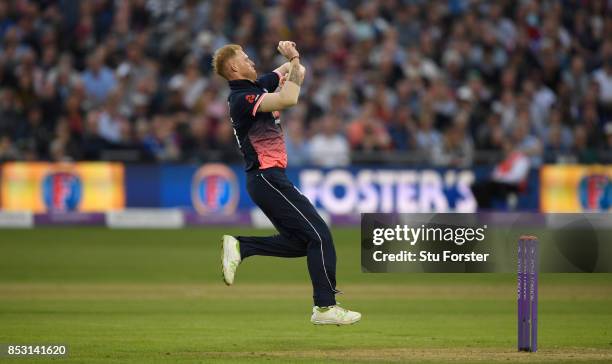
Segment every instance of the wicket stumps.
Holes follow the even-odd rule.
[[[533,236],[520,236],[518,244],[517,294],[518,298],[518,350],[534,352],[537,351],[537,317],[538,295],[538,284],[539,250],[537,237]]]

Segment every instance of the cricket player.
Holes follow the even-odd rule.
[[[228,97],[231,120],[239,147],[243,153],[246,165],[248,194],[275,226],[280,234],[266,237],[223,236],[222,269],[224,280],[227,285],[233,284],[237,268],[242,260],[254,255],[285,257],[306,257],[313,288],[314,305],[311,322],[315,324],[329,324],[338,325],[353,324],[361,319],[361,314],[338,306],[334,295],[340,292],[336,288],[336,254],[330,230],[310,202],[286,177],[287,158],[279,112],[297,104],[305,69],[300,63],[300,57],[294,42],[281,40],[276,48],[288,61],[272,72],[258,78],[253,62],[239,45],[231,44],[216,50],[213,60],[214,71],[227,80],[231,91]]]

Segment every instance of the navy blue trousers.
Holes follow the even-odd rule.
[[[335,294],[340,292],[336,289],[336,255],[331,233],[327,225],[307,198],[288,180],[283,169],[279,168],[270,168],[247,173],[247,190],[251,198],[270,220],[278,230],[279,235],[263,237],[238,237],[242,259],[256,255],[293,258],[306,256],[309,274],[312,281],[314,304],[318,306],[336,305]]]

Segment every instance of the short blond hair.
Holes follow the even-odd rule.
[[[235,44],[228,44],[218,49],[215,53],[213,57],[212,64],[215,73],[227,79],[228,79],[227,66],[227,61],[234,57],[239,51],[242,51],[242,46]]]

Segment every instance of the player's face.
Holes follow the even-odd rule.
[[[239,74],[246,79],[255,80],[257,77],[257,73],[254,66],[254,62],[250,59],[246,53],[241,50],[236,57],[236,61],[235,65]]]

